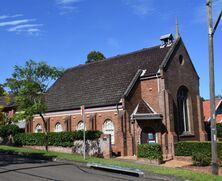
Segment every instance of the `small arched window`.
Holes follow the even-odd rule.
[[[43,131],[42,126],[39,124],[37,124],[35,128],[35,133],[42,133]]]
[[[106,134],[110,134],[111,136],[111,143],[114,144],[115,143],[114,130],[114,125],[112,121],[110,120],[106,120],[103,125],[103,133]]]
[[[184,63],[184,59],[183,55],[179,55],[179,62],[182,66]]]
[[[189,108],[188,93],[188,89],[185,87],[183,86],[179,88],[177,96],[178,107],[179,121],[179,133],[182,134],[187,133],[185,132],[190,132],[190,126],[189,121],[190,123],[189,116]]]
[[[60,124],[59,122],[55,124],[55,128],[54,132],[62,132],[63,130],[61,123]]]
[[[85,126],[83,121],[79,121],[76,128],[77,131],[81,130],[85,130],[84,129]],[[86,128],[85,129],[86,131]]]

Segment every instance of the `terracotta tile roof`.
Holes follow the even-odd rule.
[[[157,74],[159,67],[163,61],[166,55],[171,47],[160,48],[160,46],[154,46],[156,47],[147,48],[134,52],[109,58],[102,61],[97,62],[79,66],[72,68],[68,69],[61,78],[56,81],[46,94],[45,98],[48,109],[48,112],[61,111],[75,109],[79,109],[80,105],[85,105],[86,108],[104,106],[115,105],[119,102],[130,83],[133,79],[136,73],[139,69],[146,70],[145,76],[149,76]]]
[[[216,113],[217,114],[216,119],[216,120],[218,124],[221,120],[222,122],[222,102],[221,102],[222,100],[220,99],[216,99],[215,102],[215,108],[217,108]],[[208,121],[208,120],[210,116],[210,100],[205,100],[207,101],[203,101],[203,106],[204,120],[205,122]],[[220,102],[220,107],[219,105]]]

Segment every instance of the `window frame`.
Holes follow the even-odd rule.
[[[58,121],[55,125],[54,130],[54,132],[59,133],[59,132],[63,132],[63,128],[61,123],[59,122]],[[59,131],[57,128],[59,128],[56,126],[60,125],[61,126]]]
[[[43,129],[41,124],[37,124],[35,127],[35,133],[43,133]],[[40,129],[38,128],[37,130],[37,127],[40,127]],[[40,130],[42,131],[39,131]]]
[[[102,131],[104,134],[110,134],[111,136],[111,144],[115,144],[115,129],[114,122],[110,119],[106,119],[103,124]],[[107,126],[109,122],[112,123],[112,129],[109,128],[110,129],[106,129],[108,128]]]

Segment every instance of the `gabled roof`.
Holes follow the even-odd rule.
[[[146,114],[154,113],[154,110],[143,100],[139,102],[141,103],[138,104],[138,106],[136,114],[138,113],[141,114],[148,113]]]
[[[215,102],[215,106],[216,118],[216,122],[218,123],[222,121],[222,99],[216,99]],[[207,100],[203,101],[203,105],[204,121],[207,122],[208,122],[210,118],[210,100]]]
[[[15,101],[14,100],[14,96],[13,95],[9,95],[9,99],[7,98],[5,97],[7,96],[0,96],[0,106],[3,106],[5,108],[11,108],[16,107]],[[7,102],[8,101],[10,102]]]
[[[133,112],[131,116],[131,119],[142,120],[152,120],[156,119],[158,120],[162,118],[162,114],[158,113],[154,112],[156,111],[146,102],[147,101],[141,100],[137,105]]]
[[[144,76],[149,76],[157,74],[159,67],[163,61],[170,47],[160,48],[159,44],[158,46],[147,48],[134,52],[109,58],[98,62],[82,65],[72,68],[68,69],[61,78],[56,81],[46,94],[45,98],[48,109],[47,113],[48,112],[61,111],[67,110],[78,109],[81,105],[85,105],[86,108],[90,108],[94,107],[116,105],[124,95],[131,82],[135,79],[135,76],[139,69],[144,70],[146,69]]]

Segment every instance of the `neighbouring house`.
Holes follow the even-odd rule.
[[[16,106],[17,108],[15,101],[14,95],[10,95],[8,96],[0,96],[0,106],[2,109],[1,111],[0,109],[1,114],[1,118],[0,118],[2,123],[0,124],[15,124],[19,127],[20,131],[21,132],[25,132],[26,122],[27,121],[19,121],[15,123],[12,120],[12,119],[16,112]]]
[[[174,154],[175,143],[179,141],[191,140],[206,141],[206,135],[203,122],[201,100],[199,93],[199,77],[195,69],[190,57],[180,36],[173,40],[173,35],[169,34],[161,37],[162,44],[130,53],[109,58],[98,62],[76,66],[65,71],[64,75],[53,84],[46,94],[45,99],[48,109],[44,116],[47,120],[47,127],[50,132],[55,132],[81,130],[85,127],[80,112],[80,105],[85,105],[86,130],[101,130],[104,134],[111,134],[112,150],[116,155],[128,156],[137,154],[137,148],[138,144],[150,144],[157,143],[162,146],[164,158],[172,158]],[[39,116],[35,115],[33,121],[27,125],[28,132],[44,132],[43,122]]]
[[[16,109],[16,105],[14,101],[14,97],[13,95],[9,95],[7,96],[0,96],[0,107],[3,109],[1,110],[2,116],[1,121],[5,123],[7,122],[10,123],[12,118],[15,113]]]
[[[210,129],[210,100],[204,100],[203,103],[203,108],[204,118],[203,118],[205,126],[205,129],[208,134],[208,140],[212,139],[210,137],[211,134],[209,133],[211,132]],[[217,125],[218,123],[222,123],[222,99],[216,99],[215,102],[215,106],[216,120]]]

